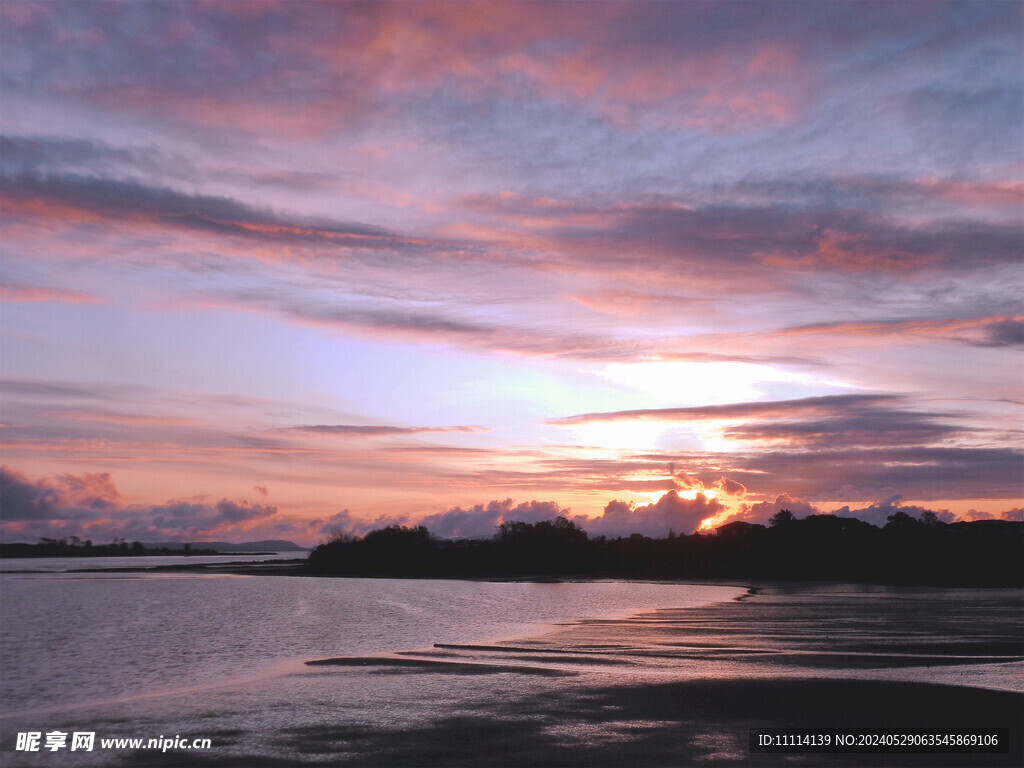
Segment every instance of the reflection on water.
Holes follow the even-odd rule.
[[[163,566],[240,563],[256,561],[260,562],[299,559],[304,559],[307,553],[302,550],[262,554],[257,556],[250,554],[198,555],[164,555],[36,558],[0,558],[0,573],[27,572],[39,572],[56,573],[85,570],[136,568],[147,568]]]
[[[262,577],[114,580],[4,576],[0,581],[5,604],[2,655],[4,718],[0,744],[7,754],[16,730],[86,729],[110,736],[190,735],[213,738],[215,750],[181,764],[146,752],[75,756],[79,765],[309,765],[629,765],[749,764],[746,735],[752,725],[906,721],[950,711],[1019,717],[1021,696],[989,689],[1024,691],[1024,602],[1019,591],[763,585],[751,594],[740,588],[633,583],[548,584]],[[54,765],[39,755],[23,757],[26,765]],[[939,687],[923,683],[967,683],[975,689]]]
[[[728,599],[741,591],[734,588],[612,582],[555,584],[373,579],[323,579],[275,577],[169,577],[122,574],[3,576],[0,585],[4,602],[0,694],[6,712],[95,702],[164,690],[190,689],[254,676],[321,656],[358,655],[427,648],[436,642],[459,643],[505,638],[581,617],[612,618],[642,610],[699,604]]]

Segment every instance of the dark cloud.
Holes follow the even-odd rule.
[[[558,257],[570,262],[583,259],[589,267],[655,269],[669,274],[684,268],[696,274],[727,274],[733,290],[784,283],[786,272],[913,273],[929,268],[962,272],[1018,262],[1023,240],[1018,226],[1011,222],[930,217],[927,222],[904,223],[890,216],[895,195],[913,187],[920,194],[942,195],[944,186],[901,181],[899,191],[876,184],[870,189],[881,199],[878,205],[856,207],[840,181],[814,181],[797,188],[793,182],[764,182],[752,188],[774,199],[776,185],[798,194],[790,205],[770,204],[695,204],[684,197],[653,202],[622,201],[606,206],[576,204],[570,201],[506,194],[469,196],[460,202],[470,209],[513,220],[520,227],[531,227]],[[742,185],[739,192],[724,191],[722,197],[743,198]],[[822,187],[833,189],[832,195],[818,195]],[[870,187],[865,180],[858,187]]]
[[[873,175],[795,178],[789,174],[785,178],[743,179],[732,185],[703,193],[715,199],[741,201],[747,205],[772,205],[806,209],[814,206],[836,210],[865,210],[884,215],[899,211],[942,211],[948,216],[964,217],[964,207],[1019,207],[1024,197],[1024,189],[1018,182],[1002,180],[983,182],[969,176],[940,179],[908,178],[896,175]]]
[[[0,139],[0,170],[7,177],[25,177],[75,174],[90,177],[138,177],[180,180],[195,184],[210,170],[209,165],[184,156],[174,155],[154,146],[142,145],[120,146],[101,141],[64,137],[2,135]],[[268,187],[298,191],[326,188],[337,182],[337,178],[327,173],[285,169],[278,170],[261,166],[220,162],[215,165],[218,179],[248,187]]]
[[[1017,317],[984,316],[954,317],[935,317],[934,308],[930,316],[905,319],[876,319],[868,321],[846,321],[798,325],[773,331],[771,335],[777,337],[827,335],[839,343],[848,338],[879,340],[885,337],[912,338],[945,342],[953,342],[984,347],[1006,347],[1024,345],[1024,321]]]
[[[753,269],[761,281],[775,270],[899,273],[934,268],[970,271],[997,264],[1017,264],[1023,239],[1016,224],[973,221],[934,221],[909,227],[863,211],[822,208],[740,207],[718,207],[692,208],[679,204],[653,206],[624,206],[597,212],[607,223],[599,227],[563,227],[553,231],[554,242],[562,244],[568,252],[580,252],[608,262],[647,260],[661,268],[685,264],[696,270]]]
[[[898,493],[913,499],[987,498],[992,499],[1017,498],[1024,483],[1024,452],[1011,448],[980,448],[951,445],[892,445],[858,444],[842,447],[829,446],[827,442],[806,447],[739,449],[723,453],[711,452],[662,451],[638,452],[620,459],[544,459],[535,461],[530,471],[483,469],[444,476],[457,484],[499,485],[557,490],[566,488],[611,491],[617,488],[640,492],[664,488],[714,488],[725,473],[730,482],[742,485],[749,495],[775,497],[783,487],[794,497],[813,502],[843,499],[885,498]]]
[[[0,135],[0,168],[5,178],[28,178],[73,172],[103,176],[122,169],[131,171],[176,176],[175,170],[180,173],[185,162],[180,158],[171,158],[153,147],[120,147],[101,142],[70,137],[22,136]]]
[[[765,451],[732,457],[730,476],[739,479],[754,493],[771,493],[781,486],[787,487],[804,499],[878,498],[898,493],[909,498],[924,499],[977,498],[1017,498],[1024,481],[1024,453],[1010,448],[981,448],[942,446],[908,446],[904,447],[800,451]]]
[[[857,415],[818,420],[748,425],[724,429],[724,434],[731,439],[754,441],[782,441],[805,446],[901,445],[929,443],[964,432],[962,428],[934,421],[936,414],[900,411],[895,409],[873,409]]]
[[[977,343],[983,346],[1002,347],[1024,346],[1024,320],[1014,319],[1010,320],[1003,320],[994,322],[984,327],[985,339]]]
[[[701,420],[736,420],[779,417],[820,413],[841,413],[848,409],[856,409],[900,402],[904,399],[900,395],[877,394],[850,394],[811,397],[791,400],[740,403],[721,405],[674,408],[646,409],[584,414],[547,420],[550,425],[565,426],[598,422],[633,420],[680,421]]]
[[[548,424],[562,426],[612,421],[643,420],[682,422],[709,420],[730,421],[735,423],[723,429],[723,434],[731,439],[749,441],[782,441],[801,446],[850,447],[854,446],[927,444],[957,435],[964,429],[938,420],[956,414],[915,411],[895,407],[907,401],[903,396],[882,394],[851,394],[813,397],[782,401],[753,402],[711,406],[638,410],[585,414],[549,420]]]
[[[512,331],[489,322],[453,317],[443,311],[431,312],[420,312],[395,305],[370,308],[363,306],[347,306],[339,302],[331,305],[293,305],[282,307],[286,313],[300,320],[328,325],[363,327],[387,331],[407,332],[432,337],[450,338],[453,342],[460,340],[489,344],[497,343],[503,334]],[[255,296],[250,296],[258,301],[262,300]]]
[[[3,176],[2,194],[9,211],[22,202],[42,201],[59,206],[64,206],[106,217],[112,222],[135,219],[148,223],[188,229],[197,229],[227,236],[238,236],[258,240],[359,248],[408,248],[414,241],[378,227],[360,224],[309,221],[296,217],[285,217],[249,206],[230,198],[201,195],[188,195],[169,188],[150,187],[139,183],[108,178],[62,174],[23,174]],[[32,215],[39,215],[38,208],[34,208]]]

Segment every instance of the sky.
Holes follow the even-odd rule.
[[[1024,371],[1024,5],[1018,2],[170,2],[4,2],[0,7],[0,465],[0,539],[13,542],[73,536],[98,542],[288,539],[310,546],[337,532],[422,523],[439,536],[488,536],[499,522],[567,516],[595,535],[690,533],[734,520],[762,523],[776,512],[848,514],[881,525],[895,511],[936,511],[944,521],[1022,516]]]

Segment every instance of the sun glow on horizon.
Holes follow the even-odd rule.
[[[668,405],[678,407],[716,405],[765,399],[764,384],[783,383],[807,386],[821,383],[807,374],[790,372],[767,364],[740,362],[703,362],[646,361],[633,363],[608,363],[599,374],[612,382],[644,393]]]
[[[113,18],[106,3],[6,2],[0,74],[18,109],[0,110],[3,239],[1,537],[244,541],[265,538],[317,543],[335,527],[433,523],[440,533],[489,535],[508,498],[530,519],[565,513],[599,519],[607,532],[709,531],[735,520],[763,523],[785,503],[798,512],[860,510],[882,522],[895,504],[970,518],[1020,517],[1021,413],[1019,242],[1007,230],[1021,209],[1022,119],[1008,106],[1024,87],[1024,3],[1001,3],[886,5],[860,33],[831,40],[833,30],[863,23],[863,8],[844,2],[816,15],[783,0],[764,0],[765,13],[742,13],[732,3],[589,3],[585,23],[564,3],[378,2],[370,15],[356,3],[207,3],[133,3]],[[976,84],[921,97],[922,71],[937,82]]]
[[[711,516],[703,519],[697,529],[697,532],[705,533],[712,531],[731,517],[736,514],[736,510],[731,508],[727,508]]]
[[[702,486],[684,490],[678,492],[678,497],[689,500],[694,500],[701,495],[710,501],[718,498],[719,490],[712,488],[707,488]]]
[[[581,445],[595,448],[601,451],[636,450],[649,450],[657,447],[666,429],[666,424],[652,421],[633,420],[629,421],[595,422],[572,426],[577,439]]]

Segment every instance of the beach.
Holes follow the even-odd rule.
[[[141,692],[115,700],[4,716],[5,765],[302,766],[416,766],[941,765],[1019,765],[1024,705],[1024,665],[1020,591],[807,584],[762,584],[747,588],[719,586],[721,599],[684,608],[662,608],[626,615],[556,621],[537,631],[485,642],[443,642],[364,653],[306,656],[240,679],[164,691]],[[758,753],[748,748],[751,729],[796,728],[984,728],[1005,730],[1012,742],[1000,753]],[[68,731],[95,731],[97,735],[209,737],[212,747],[204,750],[98,750],[88,753],[12,752],[14,731],[51,726]],[[549,597],[586,594],[556,584],[516,586]],[[340,580],[243,577],[288,582],[337,584]],[[479,585],[454,581],[445,589],[482,591]]]

